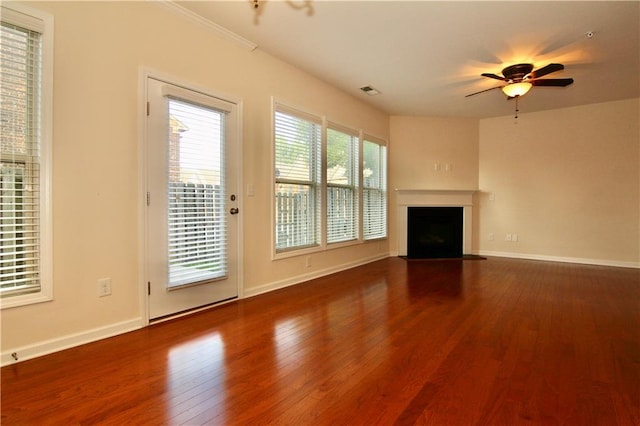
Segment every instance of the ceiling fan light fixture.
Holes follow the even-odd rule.
[[[509,84],[503,87],[502,88],[503,93],[509,97],[514,97],[521,96],[527,93],[531,89],[532,85],[530,82],[520,82]]]

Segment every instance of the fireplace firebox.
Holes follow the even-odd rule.
[[[407,257],[411,259],[437,258],[461,258],[463,254],[463,235],[464,211],[463,207],[410,207],[407,210]]]

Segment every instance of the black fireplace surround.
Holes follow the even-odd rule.
[[[463,207],[408,207],[407,250],[407,259],[423,259],[428,258],[432,259],[445,258],[462,258],[463,254]]]

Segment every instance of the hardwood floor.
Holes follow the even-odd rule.
[[[494,258],[465,261],[409,261],[391,258],[282,290],[244,300],[109,339],[2,368],[2,425],[84,424],[159,424],[406,425],[420,424],[437,425],[640,425],[640,270]]]

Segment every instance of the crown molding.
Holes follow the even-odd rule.
[[[157,5],[163,7],[175,14],[183,17],[206,28],[222,38],[233,42],[243,48],[249,51],[255,50],[258,46],[249,40],[203,17],[180,5],[171,0],[148,0]]]

